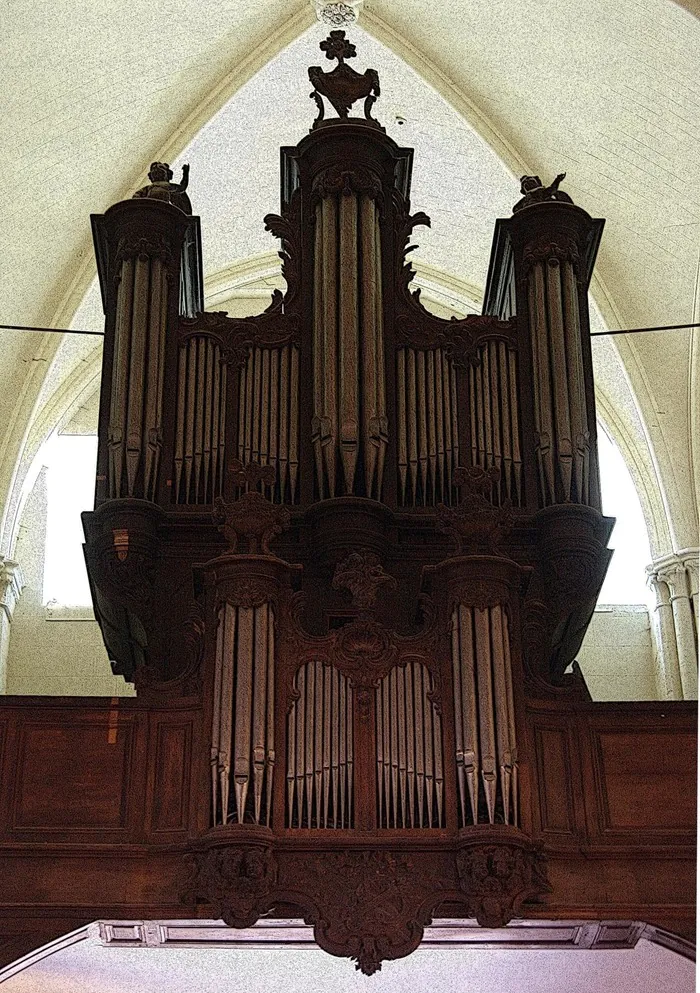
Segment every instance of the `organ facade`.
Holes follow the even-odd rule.
[[[87,561],[96,613],[114,671],[135,682],[141,706],[188,708],[198,715],[185,760],[191,807],[174,839],[191,875],[181,895],[188,907],[206,906],[232,926],[246,927],[265,914],[305,917],[328,952],[352,957],[366,974],[416,948],[431,916],[471,917],[490,927],[571,905],[562,851],[577,849],[589,814],[580,792],[584,746],[568,740],[567,715],[594,722],[597,714],[575,660],[607,568],[612,521],[601,514],[587,292],[603,227],[554,184],[526,176],[512,217],[496,222],[483,314],[445,321],[432,315],[411,288],[410,236],[428,217],[411,211],[412,149],[398,147],[372,114],[381,87],[376,72],[356,73],[346,62],[356,54],[342,31],[333,31],[321,47],[337,67],[308,70],[319,115],[299,145],[281,150],[281,210],[264,220],[279,241],[286,287],[258,317],[236,318],[203,310],[201,235],[182,184],[172,184],[167,164],[153,163],[151,186],[92,220],[106,320],[95,512],[84,515]],[[349,116],[361,98],[365,116]]]

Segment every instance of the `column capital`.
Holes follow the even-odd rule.
[[[20,566],[17,562],[0,555],[0,607],[9,621],[11,621],[15,607],[24,587],[24,582]]]
[[[698,549],[685,549],[679,552],[663,555],[654,560],[646,569],[648,584],[665,603],[664,594],[658,585],[661,583],[667,586],[671,601],[678,597],[687,598],[697,592],[698,578]]]

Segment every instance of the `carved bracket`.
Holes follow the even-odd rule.
[[[502,927],[514,917],[525,900],[539,898],[550,892],[542,850],[518,832],[510,831],[499,840],[492,829],[469,842],[443,846],[441,851],[399,846],[388,848],[353,848],[343,851],[324,849],[317,845],[300,849],[276,849],[273,837],[233,836],[231,829],[217,829],[198,842],[186,860],[190,876],[183,899],[193,902],[198,899],[210,903],[228,925],[249,928],[259,916],[279,904],[295,908],[314,929],[314,938],[320,947],[331,954],[352,959],[359,970],[369,976],[381,969],[383,961],[404,957],[417,948],[434,912],[443,903],[464,904],[483,927]]]
[[[500,471],[496,468],[486,471],[477,466],[465,469],[461,467],[455,470],[453,480],[466,493],[458,505],[451,507],[441,504],[436,509],[436,524],[438,529],[449,535],[454,543],[456,555],[477,554],[498,555],[497,545],[513,526],[510,500],[506,500],[501,507],[494,507],[487,499],[485,494],[491,491],[492,485],[500,476]]]
[[[252,926],[270,907],[270,896],[277,881],[277,863],[269,843],[245,843],[206,847],[186,856],[186,868],[191,874],[182,897],[186,901],[204,900],[213,906],[216,914],[231,927],[243,928]]]
[[[466,896],[470,916],[475,917],[481,926],[492,928],[505,926],[516,914],[519,908],[526,899],[532,899],[551,891],[546,875],[545,858],[542,847],[520,845],[498,842],[490,844],[477,844],[458,852],[456,860],[460,886]]]

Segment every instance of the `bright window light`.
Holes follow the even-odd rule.
[[[91,599],[82,546],[84,539],[80,515],[82,511],[94,509],[95,471],[98,439],[94,436],[53,435],[46,443],[42,454],[43,462],[47,467],[47,514],[43,601],[64,606],[91,606]]]
[[[638,495],[627,467],[618,448],[612,441],[602,425],[598,422],[598,445],[603,514],[617,519],[609,545],[615,550],[598,600],[599,604],[618,604],[637,605],[646,604],[650,598],[646,583],[645,567],[651,562],[648,534]]]

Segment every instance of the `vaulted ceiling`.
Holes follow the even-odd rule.
[[[384,89],[377,113],[399,143],[416,146],[414,206],[433,215],[433,230],[420,235],[418,259],[471,285],[475,299],[483,289],[493,219],[509,214],[521,172],[538,173],[546,180],[566,170],[566,188],[576,203],[607,222],[592,293],[604,321],[612,328],[698,321],[697,276],[700,227],[700,87],[696,71],[700,32],[695,3],[685,8],[668,0],[479,0],[366,0],[356,37],[359,67],[377,65]],[[276,247],[262,231],[262,215],[277,208],[278,145],[298,142],[312,118],[305,67],[321,59],[316,46],[325,33],[308,0],[200,0],[157,5],[140,0],[86,0],[60,8],[16,0],[3,25],[4,66],[3,167],[2,285],[0,323],[68,326],[95,277],[88,216],[133,193],[154,159],[192,162],[190,194],[204,226],[205,266],[210,283],[219,272]],[[600,351],[609,417],[627,434],[627,457],[669,520],[656,548],[697,546],[697,511],[692,480],[693,407],[700,409],[688,373],[694,339],[689,331],[622,339]],[[51,367],[61,338],[6,333],[0,358],[0,500],[5,501],[38,404],[50,402],[85,358],[85,342]],[[80,313],[84,322],[94,309],[88,297]]]

